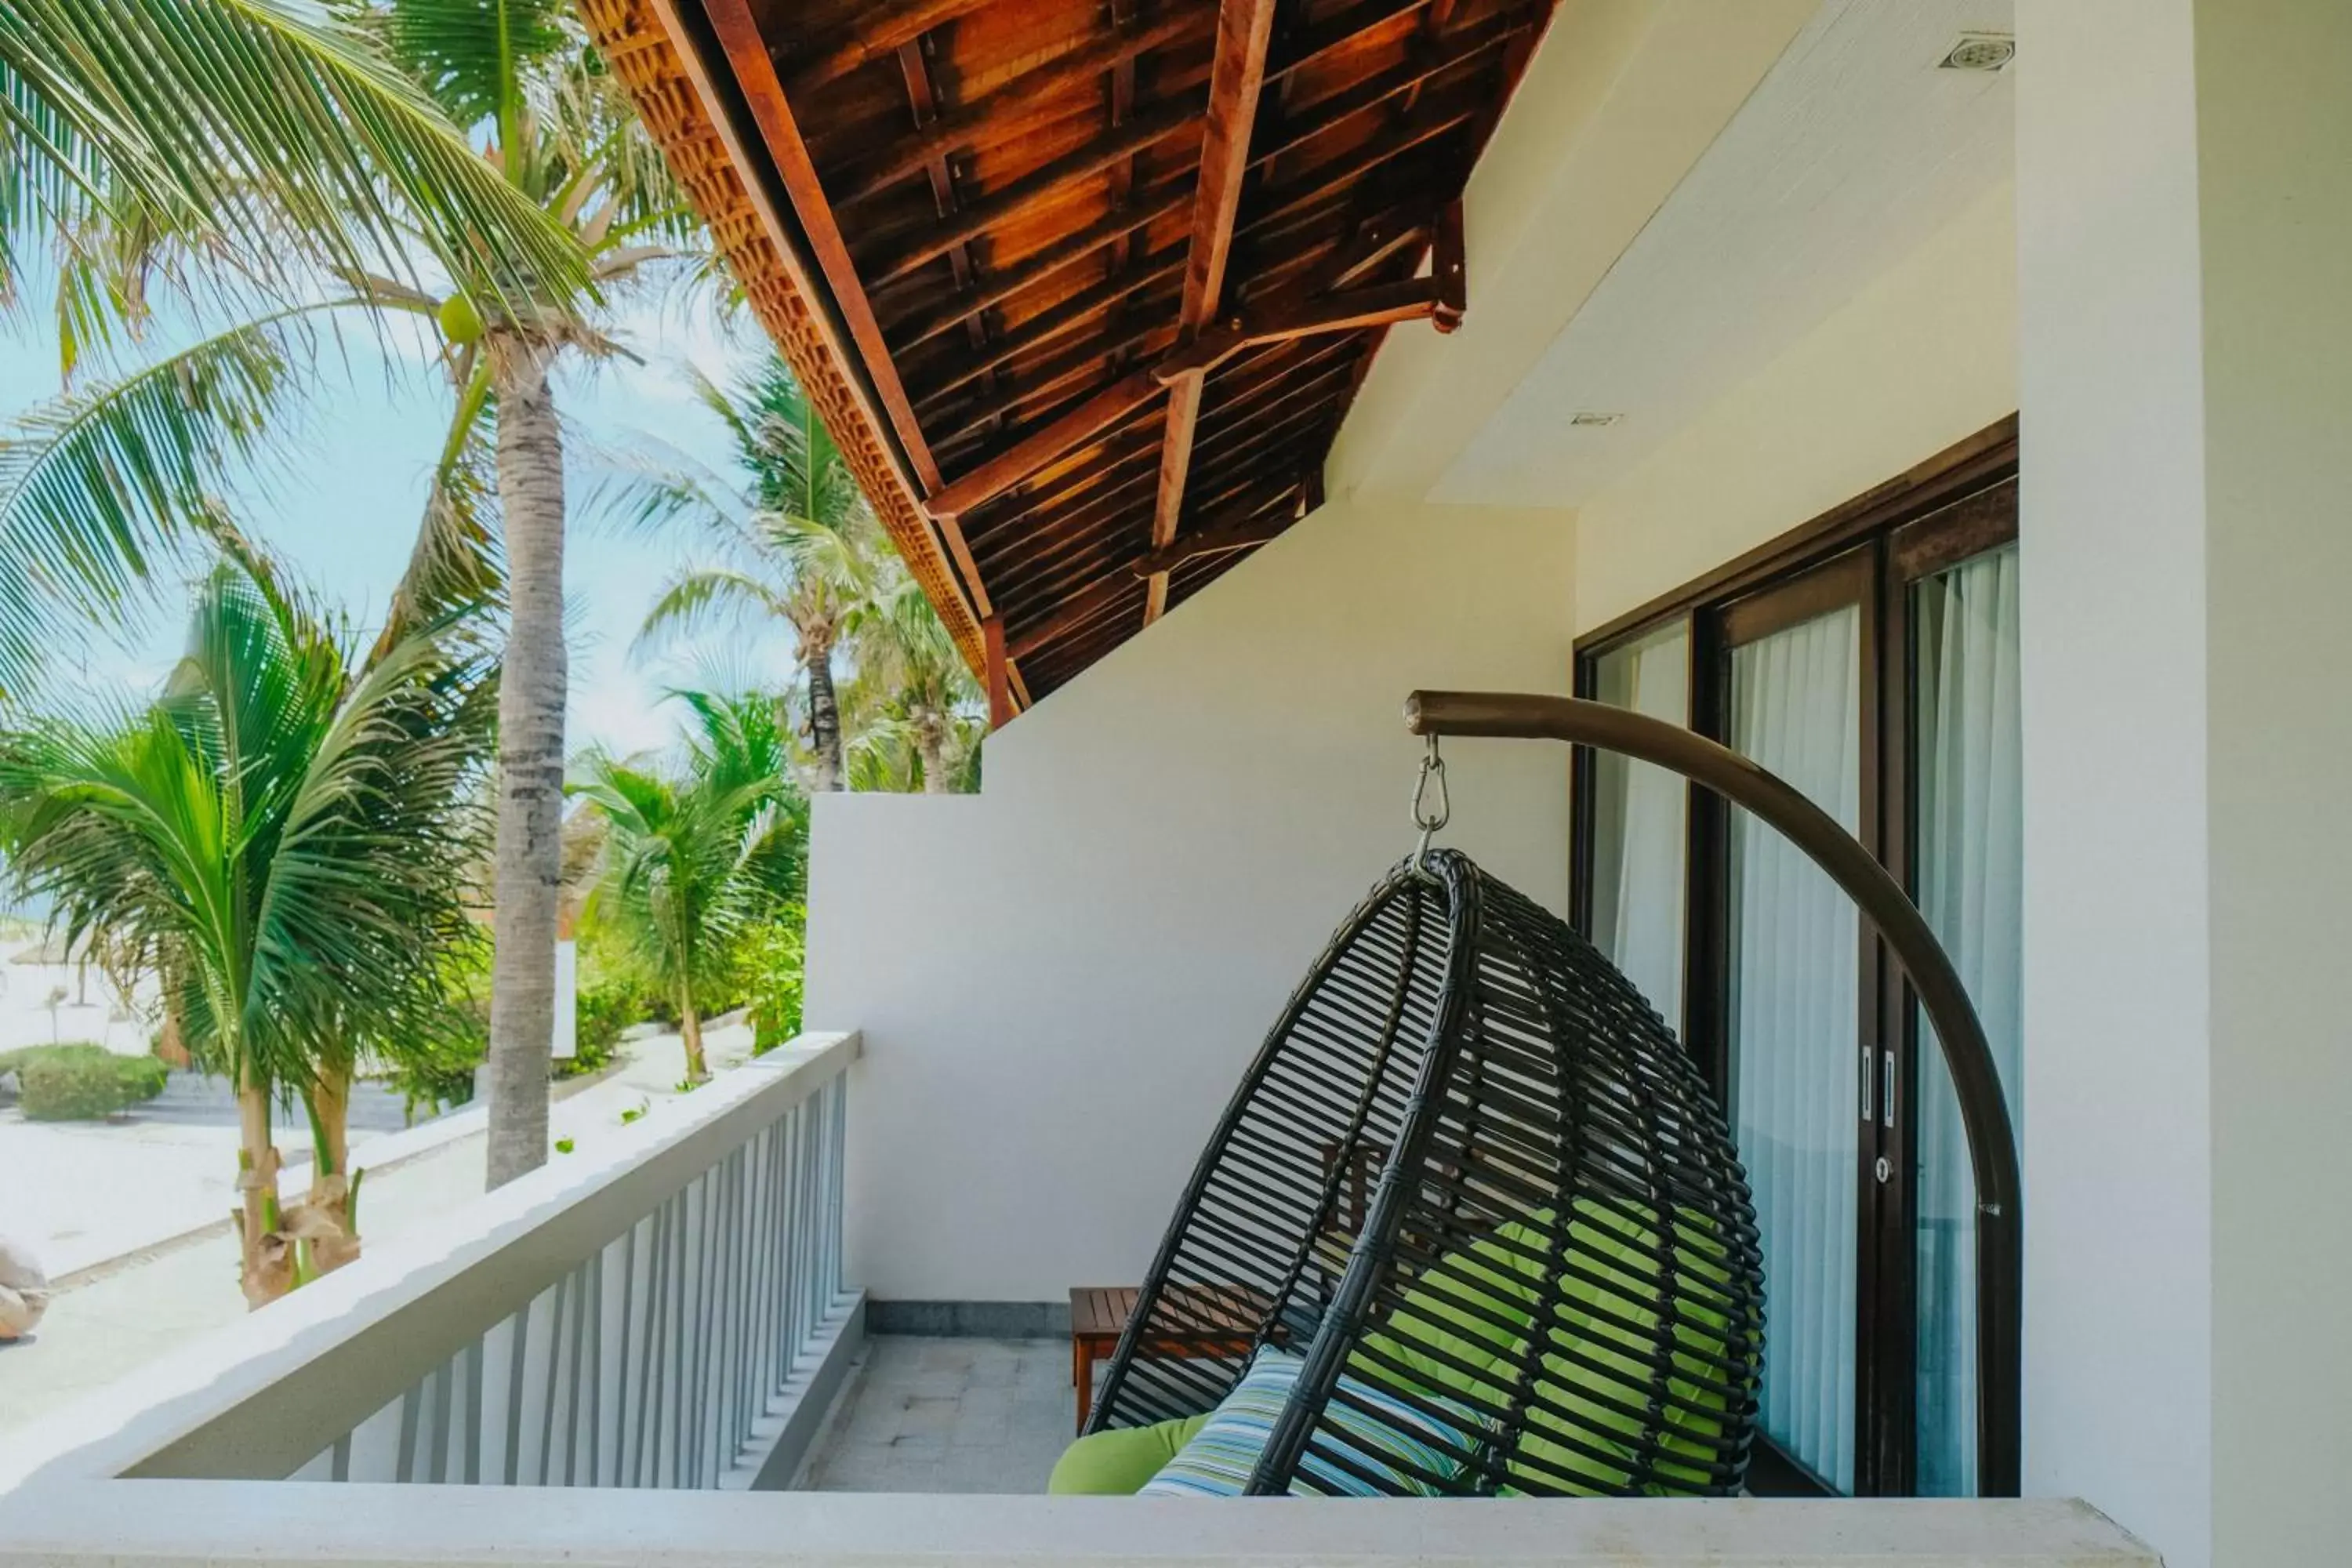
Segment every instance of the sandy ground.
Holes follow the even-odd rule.
[[[34,1339],[0,1348],[0,1434],[13,1433],[187,1342],[243,1316],[234,1239],[224,1232],[112,1268],[58,1295]],[[227,1215],[235,1135],[226,1129],[78,1126],[66,1138],[23,1144],[38,1152],[29,1161],[18,1149],[21,1134],[59,1131],[14,1122],[0,1126],[0,1205],[12,1230],[21,1214],[63,1228],[122,1227],[126,1193],[133,1195],[140,1226],[151,1226],[154,1204],[186,1205],[194,1225]],[[478,1132],[367,1179],[362,1195],[362,1237],[388,1241],[441,1220],[481,1193],[485,1141]],[[553,1136],[583,1148],[621,1125],[622,1111],[673,1095],[683,1074],[683,1048],[674,1034],[625,1043],[621,1068],[552,1107]],[[748,1056],[750,1031],[738,1027],[707,1035],[715,1070]],[[366,1148],[355,1139],[356,1164],[366,1169]],[[43,1163],[54,1156],[76,1163],[64,1169]],[[152,1173],[136,1181],[124,1178],[134,1168]]]
[[[0,1113],[0,1230],[31,1249],[53,1275],[68,1273],[162,1236],[176,1234],[225,1217],[235,1205],[236,1129],[226,1126],[195,1126],[131,1121],[118,1124],[28,1122],[11,1110]],[[364,1164],[365,1145],[375,1134],[354,1131],[352,1144]],[[289,1159],[309,1157],[281,1136],[281,1146]]]

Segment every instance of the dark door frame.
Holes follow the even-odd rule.
[[[1845,602],[1862,605],[1861,838],[1908,892],[1916,893],[1913,685],[1917,674],[1910,605],[1918,581],[2017,538],[2018,437],[2013,416],[1829,512],[1576,640],[1575,693],[1595,696],[1601,658],[1675,623],[1686,626],[1690,639],[1689,723],[1697,732],[1728,743],[1731,648]],[[1909,1496],[1916,1477],[1916,1094],[1920,1056],[1915,1000],[1883,944],[1864,928],[1857,1000],[1860,1047],[1872,1052],[1874,1113],[1860,1142],[1857,1255],[1856,1494]],[[1728,1107],[1729,838],[1727,809],[1708,792],[1693,788],[1686,809],[1683,1036]],[[1596,817],[1590,753],[1580,747],[1573,773],[1570,916],[1580,931],[1592,931],[1592,837]],[[1824,1492],[1828,1487],[1765,1438],[1749,1472],[1757,1492]],[[1888,1161],[1889,1180],[1876,1180],[1878,1159]]]

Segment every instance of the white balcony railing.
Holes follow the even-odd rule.
[[[2154,1568],[2155,1555],[2080,1502],[2002,1502],[1198,1500],[764,1493],[790,1480],[863,1334],[863,1297],[843,1282],[844,1152],[854,1036],[808,1037],[454,1214],[445,1233],[383,1248],[29,1435],[44,1457],[30,1466],[0,1458],[0,1568],[184,1568],[234,1561],[256,1568],[371,1568],[388,1563],[524,1568],[633,1563],[656,1568],[807,1568],[1150,1563],[1168,1568],[1272,1568],[1307,1563],[1369,1568]]]
[[[843,1153],[853,1036],[810,1037],[750,1063],[464,1209],[446,1232],[387,1247],[279,1302],[75,1416],[82,1431],[36,1433],[50,1454],[36,1479],[167,1478],[714,1489],[782,1485],[805,1447],[861,1327],[862,1300],[843,1284]]]

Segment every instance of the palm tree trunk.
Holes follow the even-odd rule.
[[[922,790],[925,795],[943,795],[952,792],[952,781],[947,757],[947,727],[943,718],[927,710],[918,714],[915,724],[915,744],[923,773]]]
[[[689,990],[681,987],[679,1002],[682,1042],[684,1046],[687,1079],[691,1083],[700,1083],[709,1077],[704,1049],[701,1023]]]
[[[500,678],[493,972],[489,1039],[488,1186],[494,1188],[544,1163],[548,1153],[549,1079],[553,1032],[567,665],[562,629],[564,500],[561,433],[548,380],[554,347],[502,332],[489,342],[498,402],[498,470],[509,576],[510,620]]]
[[[292,1247],[282,1232],[277,1188],[280,1162],[271,1136],[268,1089],[247,1075],[240,1079],[237,1095],[240,1133],[238,1158],[240,1206],[235,1215],[240,1240],[240,1284],[250,1309],[258,1309],[291,1289],[294,1279]]]
[[[840,715],[830,664],[833,638],[820,634],[803,634],[802,654],[809,686],[809,717],[812,749],[814,753],[809,787],[813,794],[841,791],[845,773]]]
[[[349,1163],[348,1119],[352,1085],[350,1070],[323,1069],[305,1095],[314,1138],[311,1180],[299,1220],[289,1221],[288,1230],[306,1240],[313,1272],[323,1275],[356,1259],[362,1250],[355,1216],[360,1177]]]

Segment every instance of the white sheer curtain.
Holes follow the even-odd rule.
[[[1686,787],[1683,779],[1661,768],[1612,754],[1596,755],[1592,917],[1594,942],[1638,986],[1670,1026],[1679,1032],[1682,1023]],[[1596,668],[1598,699],[1678,725],[1687,724],[1690,634],[1678,624],[1602,657]]]
[[[1915,594],[1917,896],[1923,911],[1958,966],[1994,1052],[2013,1121],[2020,1118],[2021,848],[2018,558],[2013,545],[1971,560],[1919,584]],[[1974,1186],[1955,1094],[1923,1016],[1920,1026],[1916,1260],[1918,1312],[1917,1490],[1924,1495],[1974,1495],[1976,1487]]]
[[[1768,1293],[1768,1353],[1762,1396],[1763,1426],[1794,1458],[1844,1492],[1853,1489],[1858,1123],[1856,1097],[1858,915],[1843,892],[1778,832],[1735,810],[1731,815],[1733,1103],[1737,1135],[1759,1211]],[[1860,805],[1859,612],[1850,605],[1734,649],[1731,695],[1733,746],[1798,787],[1850,831],[1858,827]]]

